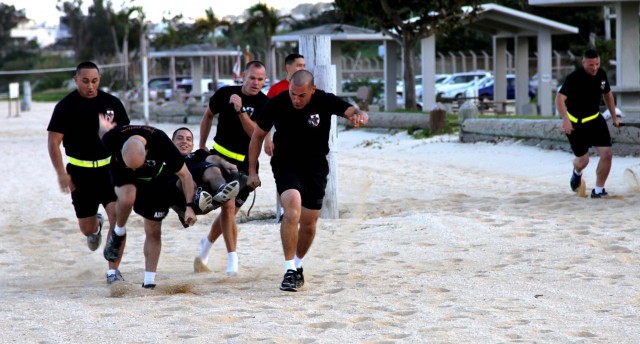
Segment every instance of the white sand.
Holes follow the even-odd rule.
[[[47,154],[46,129],[54,103],[36,103],[18,118],[6,118],[7,103],[0,103],[0,126],[2,190],[0,201],[0,292],[0,343],[154,343],[158,342],[373,343],[410,342],[457,343],[545,342],[550,343],[637,343],[640,339],[640,230],[638,190],[629,186],[622,174],[627,167],[638,166],[638,158],[616,158],[606,189],[615,197],[601,201],[577,197],[569,188],[572,154],[514,144],[460,144],[455,137],[416,140],[404,135],[360,130],[340,131],[338,151],[340,220],[320,219],[316,240],[304,264],[307,286],[297,294],[278,291],[284,267],[278,225],[271,219],[240,224],[239,247],[240,275],[225,278],[226,254],[222,239],[215,243],[209,264],[212,273],[194,274],[192,266],[200,238],[205,235],[217,211],[200,218],[195,227],[183,230],[173,212],[164,223],[163,249],[158,270],[158,291],[147,291],[139,287],[143,277],[142,220],[137,214],[130,218],[128,243],[121,269],[129,288],[112,290],[105,283],[106,262],[100,251],[90,252],[78,228],[69,195],[60,192]],[[251,216],[274,212],[275,189],[265,154],[261,155],[263,187],[259,189]],[[594,184],[596,157],[585,172],[589,193]],[[171,135],[177,124],[157,124]]]

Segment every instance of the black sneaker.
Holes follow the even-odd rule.
[[[604,187],[601,193],[596,193],[594,188],[591,194],[591,198],[600,198],[608,196],[608,194],[605,190]]]
[[[101,231],[103,226],[103,218],[102,214],[98,213],[97,215],[98,223],[98,229],[97,233],[90,234],[86,239],[87,240],[87,244],[90,250],[93,251],[97,250],[101,243],[102,239]]]
[[[576,192],[579,187],[580,187],[581,181],[581,175],[577,175],[574,170],[572,173],[572,178],[571,176],[570,184],[572,191]]]
[[[111,275],[106,274],[108,275],[106,276],[107,280],[107,284],[111,284],[115,282],[118,282],[125,281],[121,274],[119,270],[116,269],[116,273]]]
[[[153,290],[154,288],[155,290],[156,284],[144,284],[143,282],[142,287],[142,288],[149,289]]]
[[[115,262],[120,256],[120,251],[124,242],[126,238],[126,233],[122,236],[116,235],[115,230],[113,230],[104,248],[103,254],[105,259],[111,262]]]
[[[281,284],[280,289],[280,290],[284,291],[288,291],[295,292],[297,291],[296,272],[297,274],[296,270],[292,270],[290,269],[285,273],[284,278]]]
[[[304,282],[303,269],[301,266],[300,268],[298,268],[295,275],[296,279],[296,288],[300,288],[304,286],[305,280]]]

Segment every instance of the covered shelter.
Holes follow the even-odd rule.
[[[639,18],[640,8],[640,1],[636,0],[529,0],[528,4],[536,6],[560,6],[564,7],[573,6],[615,6],[616,31],[616,85],[611,87],[616,97],[616,104],[626,116],[636,119],[640,118],[640,22]],[[621,41],[624,36],[624,45]]]

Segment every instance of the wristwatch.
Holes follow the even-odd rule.
[[[241,106],[243,107],[238,112],[239,115],[243,113],[247,113],[248,111],[248,110],[245,106]]]

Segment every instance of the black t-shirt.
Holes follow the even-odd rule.
[[[595,76],[589,75],[582,67],[568,75],[559,92],[567,96],[566,104],[568,113],[577,118],[583,118],[594,115],[600,111],[600,104],[602,99],[602,95],[611,91],[609,82],[606,73],[601,69],[598,70]]]
[[[276,130],[273,138],[274,148],[272,163],[296,164],[302,161],[313,161],[317,159],[324,159],[329,151],[328,143],[331,126],[331,116],[335,114],[341,116],[351,105],[333,94],[320,90],[316,90],[307,106],[299,110],[294,108],[288,92],[283,92],[268,101],[261,113],[257,123],[260,128],[268,132],[274,125]]]
[[[174,174],[180,171],[184,164],[184,158],[164,131],[158,129],[153,127],[140,125],[128,125],[114,128],[105,134],[102,139],[103,144],[112,155],[111,165],[113,173],[122,173],[137,178],[154,178],[160,174],[161,168],[163,173],[169,173]],[[121,150],[125,141],[135,135],[139,135],[145,138],[147,142],[146,146],[147,152],[146,159],[143,167],[134,171],[126,167],[123,161]]]
[[[256,96],[250,96],[244,95],[241,91],[241,86],[227,86],[220,89],[210,98],[209,105],[211,112],[218,115],[218,121],[216,133],[214,141],[232,152],[244,155],[248,155],[248,148],[251,137],[245,131],[240,120],[239,116],[230,100],[231,95],[236,94],[241,97],[243,106],[252,120],[256,121],[258,114],[268,99],[261,91]]]
[[[95,98],[83,98],[76,89],[63,98],[55,107],[47,129],[49,131],[60,133],[64,135],[63,140],[66,155],[81,160],[98,160],[106,158],[110,155],[102,144],[98,135],[100,113],[106,114],[108,109],[112,109],[114,113],[114,121],[119,125],[128,125],[130,121],[122,103],[118,98],[100,90]]]

